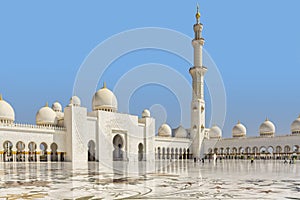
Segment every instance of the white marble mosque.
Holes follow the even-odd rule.
[[[232,138],[222,138],[222,130],[216,125],[210,128],[205,127],[204,75],[208,69],[202,64],[202,50],[204,43],[202,36],[203,26],[200,22],[200,14],[197,10],[196,17],[196,22],[193,27],[195,36],[192,42],[194,50],[194,65],[189,69],[192,79],[193,86],[191,108],[191,127],[180,127],[172,129],[168,124],[162,124],[156,134],[155,129],[155,119],[151,117],[151,113],[146,109],[141,113],[141,117],[129,114],[119,113],[117,97],[105,85],[95,93],[91,105],[92,111],[88,112],[87,108],[81,106],[80,97],[75,96],[71,97],[69,105],[63,108],[59,102],[54,102],[50,108],[47,104],[39,109],[36,114],[36,124],[23,124],[15,122],[15,112],[8,99],[0,97],[0,162],[51,162],[55,161],[80,162],[96,161],[111,165],[113,161],[139,162],[143,161],[152,162],[159,160],[178,160],[210,158],[214,155],[226,159],[236,158],[245,159],[250,157],[279,159],[299,156],[300,134],[300,116],[291,123],[291,133],[284,135],[276,135],[276,129],[274,123],[267,119],[260,125],[260,134],[255,137],[248,137],[246,126],[239,122],[232,128]]]

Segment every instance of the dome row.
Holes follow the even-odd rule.
[[[165,123],[161,125],[158,130],[158,136],[165,137],[172,137],[172,130],[168,124]],[[185,129],[180,125],[179,127],[174,130],[174,136],[177,138],[186,138],[188,137],[188,133],[186,129]]]
[[[274,136],[275,132],[276,132],[276,128],[273,122],[272,122],[268,119],[267,119],[260,125],[259,130],[260,136]],[[245,137],[247,131],[245,126],[239,122],[233,127],[232,132],[232,136],[235,137]],[[291,130],[292,134],[300,134],[300,115],[296,120],[295,119],[291,125]]]

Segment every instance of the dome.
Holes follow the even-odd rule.
[[[179,127],[175,129],[175,137],[178,138],[187,138],[188,137],[188,133],[187,133],[186,129],[185,129],[180,125]]]
[[[58,102],[54,102],[52,105],[52,109],[56,112],[62,112],[62,105]]]
[[[171,137],[172,132],[170,126],[167,124],[162,124],[159,129],[158,132],[158,136],[169,137]]]
[[[246,127],[242,124],[239,122],[233,127],[232,132],[232,136],[235,137],[245,137],[246,135]]]
[[[148,109],[144,109],[146,110],[143,110],[142,114],[142,118],[150,117],[151,115],[150,116],[150,111]]]
[[[215,125],[211,127],[208,134],[209,134],[209,138],[221,138],[222,136],[222,130],[216,125]]]
[[[75,106],[76,106],[80,107],[81,105],[81,101],[79,97],[77,96],[72,96],[70,100],[70,105]]]
[[[299,116],[296,120],[295,119],[291,125],[291,130],[292,134],[299,134],[300,132],[300,114]]]
[[[46,104],[46,106],[41,108],[37,113],[36,116],[36,124],[39,125],[55,125],[56,120],[56,116],[57,116],[55,112],[50,108],[49,109],[48,104]]]
[[[11,105],[4,100],[3,101],[1,94],[0,96],[0,121],[6,121],[10,123],[13,123],[15,119],[15,115],[14,110]]]
[[[64,113],[62,112],[56,112],[55,125],[62,127],[64,126]]]
[[[56,119],[59,120],[64,119],[64,113],[62,112],[56,112]]]
[[[267,119],[260,125],[259,131],[260,129],[260,136],[273,136],[275,133],[275,126],[272,122]]]
[[[105,83],[103,87],[104,88],[102,88],[96,92],[93,98],[92,102],[92,106],[93,110],[102,110],[106,111],[115,112],[117,111],[117,99],[113,92],[111,90],[107,89]]]

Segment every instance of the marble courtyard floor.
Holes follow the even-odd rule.
[[[206,161],[204,164],[190,161],[157,161],[152,171],[145,173],[146,163],[139,163],[136,173],[131,174],[125,171],[112,171],[99,168],[98,163],[90,163],[85,167],[75,167],[70,163],[0,163],[0,199],[78,199],[82,200],[87,199],[300,199],[300,160],[294,164],[284,164],[283,161],[270,161],[256,160],[252,165],[250,161],[232,160],[223,160],[222,162],[215,163]],[[125,164],[116,162],[114,165],[122,169]]]

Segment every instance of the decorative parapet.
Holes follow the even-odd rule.
[[[49,126],[34,125],[30,124],[11,123],[0,123],[0,128],[21,128],[32,129],[45,130],[49,130],[65,132],[66,130],[66,128],[65,127]]]

